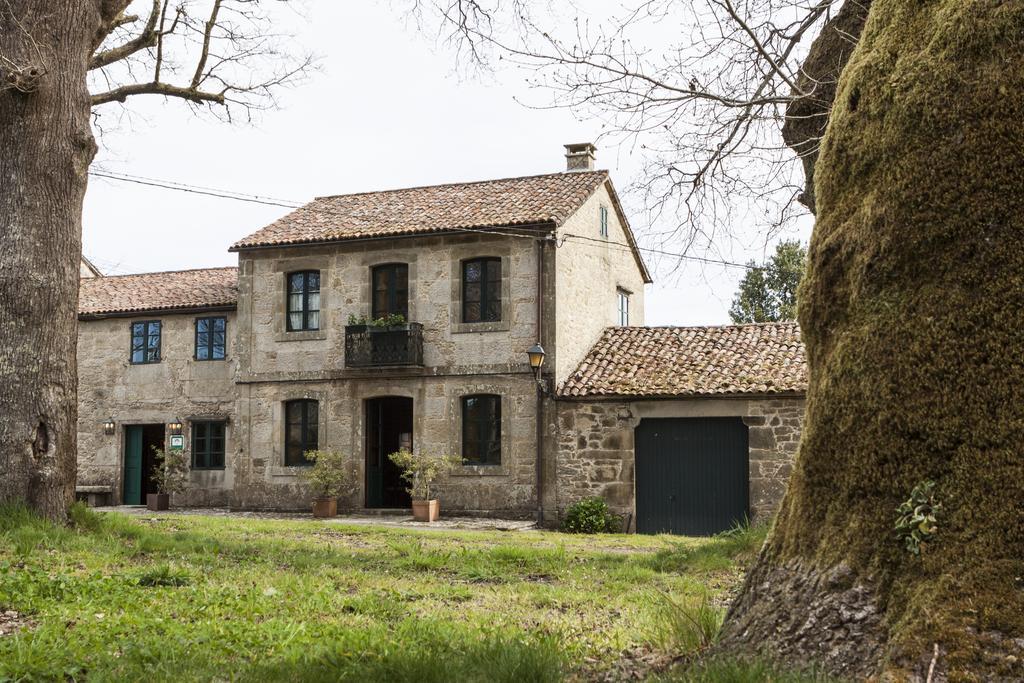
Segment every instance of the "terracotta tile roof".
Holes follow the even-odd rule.
[[[79,315],[88,317],[94,315],[221,306],[229,306],[237,303],[237,281],[238,269],[234,267],[149,273],[81,279],[79,294]]]
[[[804,348],[797,323],[770,323],[717,327],[623,327],[607,328],[576,370],[559,389],[559,395],[565,397],[626,396],[650,397],[805,393],[807,383],[807,371]]]
[[[520,226],[548,222],[559,224],[571,215],[609,176],[603,171],[573,172],[333,196],[320,197],[234,244],[232,250],[254,247],[441,232],[461,229]]]

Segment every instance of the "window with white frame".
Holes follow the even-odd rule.
[[[605,206],[601,206],[599,211],[600,215],[600,226],[599,224],[600,236],[603,238],[608,238],[609,234],[608,223],[608,208]]]
[[[617,320],[619,326],[629,326],[629,316],[630,294],[629,292],[620,288],[617,291]]]

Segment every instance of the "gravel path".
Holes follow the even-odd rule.
[[[434,523],[416,522],[410,514],[382,514],[341,514],[334,518],[316,520],[329,523],[414,528],[429,530],[459,529],[466,530],[499,531],[524,531],[537,530],[533,520],[506,520],[487,518],[457,517],[443,517]],[[145,506],[108,506],[94,508],[97,512],[112,511],[134,516],[157,517],[169,514],[254,519],[282,520],[299,522],[315,520],[308,512],[274,512],[234,511],[227,508],[175,508],[168,511],[156,512],[148,510]]]

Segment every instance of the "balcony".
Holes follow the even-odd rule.
[[[348,325],[345,329],[345,367],[362,368],[401,366],[423,366],[423,325],[418,323],[408,323],[403,325],[383,327],[371,325]]]

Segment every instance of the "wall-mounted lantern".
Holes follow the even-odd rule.
[[[546,354],[539,341],[527,350],[529,362],[534,374],[537,389],[536,412],[536,445],[535,462],[537,518],[538,528],[543,524],[544,515],[541,494],[544,490],[544,469],[543,465],[544,451],[544,397],[549,394],[549,389],[541,374],[542,368]]]
[[[539,381],[540,377],[540,373],[545,359],[546,354],[542,346],[538,343],[527,350],[530,366],[533,370],[535,376]]]
[[[109,436],[114,434],[116,429],[116,425],[112,416],[108,420],[103,423],[103,430],[104,434]]]
[[[169,433],[172,435],[182,435],[182,423],[180,419],[176,419],[169,423],[168,426]]]

